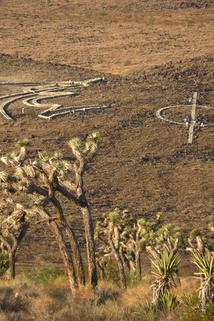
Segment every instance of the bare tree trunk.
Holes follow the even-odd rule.
[[[84,170],[84,164],[82,159],[80,159],[80,164],[79,169],[76,165],[75,167],[76,193],[79,200],[79,204],[81,212],[83,217],[83,221],[85,230],[86,248],[87,254],[88,272],[89,278],[89,283],[94,289],[97,285],[98,280],[97,275],[96,259],[95,252],[95,248],[94,231],[92,214],[88,203],[85,195],[84,188],[83,178]]]
[[[118,263],[118,265],[120,276],[122,288],[124,288],[124,290],[127,286],[126,276],[125,269],[123,263],[123,261],[119,253],[120,252],[115,252],[115,256]]]
[[[53,230],[56,237],[57,242],[59,247],[66,270],[68,276],[70,287],[72,294],[76,292],[75,291],[77,287],[76,277],[74,267],[72,258],[70,253],[67,247],[66,242],[66,241],[63,234],[58,226],[55,222],[51,222],[50,224]]]
[[[69,225],[67,226],[66,227],[66,231],[69,241],[71,245],[74,262],[76,269],[78,281],[79,285],[85,285],[85,276],[82,258],[80,249],[77,238],[72,228],[71,229]]]
[[[75,233],[70,224],[67,220],[64,214],[64,212],[62,208],[60,203],[56,197],[52,197],[52,202],[56,210],[60,221],[67,235],[71,247],[74,260],[74,263],[75,267],[79,285],[85,285],[85,275],[84,271],[82,258],[80,248]]]
[[[53,220],[51,220],[51,216],[47,211],[42,208],[38,207],[36,207],[36,211],[43,217],[49,221],[49,224],[56,238],[56,239],[64,264],[68,277],[70,288],[73,295],[76,292],[77,284],[75,271],[71,253],[68,248],[66,242],[65,238],[62,231],[61,230],[60,226]]]
[[[120,277],[122,288],[124,288],[124,290],[127,286],[126,275],[125,270],[124,261],[121,256],[120,251],[120,241],[119,239],[120,237],[118,228],[114,228],[112,224],[110,227],[109,225],[109,233],[108,235],[109,243],[118,265]],[[113,235],[114,231],[116,235],[115,242],[114,244]]]
[[[141,281],[142,275],[141,259],[141,254],[139,249],[137,249],[136,252],[135,262],[136,270],[137,280],[140,281]]]
[[[104,265],[103,267],[102,265],[97,259],[97,265],[101,272],[101,276],[102,280],[105,280],[106,278],[106,274]]]
[[[152,302],[155,308],[159,310],[161,310],[162,306],[162,302],[161,301],[164,291],[162,286],[158,285],[157,286],[153,288],[153,300]]]
[[[93,222],[91,212],[89,207],[88,204],[85,208],[81,206],[81,210],[83,217],[84,226],[85,230],[86,245],[87,255],[88,268],[89,278],[89,282],[90,284],[93,288],[97,286],[97,272],[96,263],[95,250],[94,231]]]
[[[9,251],[8,254],[9,267],[6,273],[7,275],[6,279],[11,280],[15,279],[16,275],[16,271],[15,256],[15,252],[11,251]]]
[[[201,286],[199,294],[199,298],[201,302],[201,310],[204,311],[206,310],[206,305],[214,302],[214,289],[212,281],[205,280],[204,278],[201,278]]]

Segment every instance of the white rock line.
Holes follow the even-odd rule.
[[[24,93],[22,94],[19,93],[15,94],[7,96],[1,96],[0,99],[10,98],[5,101],[6,102],[0,103],[0,111],[1,113],[7,120],[12,121],[13,121],[13,119],[12,117],[8,115],[7,110],[10,104],[16,101],[26,97],[32,97],[36,94],[28,93]]]
[[[0,86],[19,86],[17,87],[24,86],[28,86],[33,85],[37,86],[38,85],[42,85],[42,83],[40,82],[14,82],[6,81],[2,81],[1,83],[0,81]]]
[[[110,108],[110,105],[106,105],[102,104],[104,105],[91,105],[75,106],[56,109],[49,109],[42,112],[38,115],[38,117],[46,119],[50,119],[48,120],[55,118],[59,116],[63,116],[65,115],[79,113],[83,112],[83,113],[94,110],[94,111],[103,109]]]
[[[0,82],[0,85],[28,86],[30,88],[25,89],[23,93],[17,93],[8,95],[0,96],[0,101],[3,100],[0,104],[0,113],[8,120],[13,121],[12,117],[8,115],[7,110],[10,104],[18,100],[22,99],[24,104],[31,107],[45,108],[49,108],[39,113],[38,117],[46,119],[51,119],[61,115],[64,115],[83,111],[83,112],[91,110],[108,108],[111,106],[101,105],[78,106],[74,107],[63,107],[62,105],[51,103],[42,103],[42,100],[52,99],[54,98],[66,96],[73,96],[78,94],[74,91],[70,91],[83,87],[87,87],[92,84],[101,82],[106,80],[103,78],[94,78],[89,80],[79,81],[61,81],[57,83],[51,83],[46,85],[39,83],[27,83],[23,82],[19,83],[15,82]],[[30,86],[34,85],[34,87]],[[69,89],[66,91],[64,90]]]
[[[161,120],[175,124],[182,125],[186,125],[182,122],[181,124],[181,122],[177,122],[173,120],[171,120],[167,118],[163,115],[166,110],[177,108],[184,107],[184,105],[178,105],[174,106],[170,105],[171,106],[164,107],[159,109],[156,113],[157,118],[161,119]],[[191,107],[191,105],[186,105],[186,107]]]
[[[185,107],[189,108],[191,111],[192,105],[172,105],[158,109],[156,113],[156,117],[166,122],[168,122],[174,124],[185,126],[185,123],[183,122],[178,122],[170,119],[165,116],[164,113],[166,110],[178,108]],[[197,105],[197,108],[213,109],[214,111],[214,107],[209,106],[205,105]],[[208,127],[208,125],[205,125],[205,127]]]
[[[68,92],[60,92],[58,93],[52,92],[48,94],[47,92],[43,92],[39,93],[39,97],[36,97],[35,99],[35,94],[32,99],[32,97],[25,99],[22,101],[23,103],[24,104],[31,107],[40,107],[38,108],[47,107],[45,108],[49,107],[52,110],[62,107],[62,105],[50,103],[51,104],[43,103],[42,104],[42,100],[44,100],[56,98],[66,96],[72,96],[77,94],[74,92],[70,92],[70,91]],[[42,95],[43,94],[45,95]]]

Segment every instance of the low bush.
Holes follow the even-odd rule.
[[[36,283],[37,284],[46,284],[52,282],[58,278],[66,274],[63,271],[57,267],[51,265],[48,265],[44,266],[38,266],[33,268],[25,273],[25,277],[30,280]]]

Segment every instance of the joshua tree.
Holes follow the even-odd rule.
[[[178,267],[180,262],[179,257],[177,253],[178,249],[178,239],[172,240],[168,238],[167,242],[164,243],[160,249],[154,247],[148,246],[147,249],[151,257],[152,271],[153,276],[154,274],[155,280],[152,285],[153,291],[153,302],[154,306],[158,309],[163,309],[163,299],[165,295],[169,293],[169,292],[172,287],[176,287],[176,278],[178,274]]]
[[[61,202],[57,195],[61,194],[67,198],[78,207],[79,207],[82,213],[85,229],[85,233],[89,274],[89,282],[94,288],[97,283],[97,278],[94,237],[92,214],[85,194],[83,177],[88,163],[92,160],[98,147],[99,137],[98,133],[93,133],[87,137],[85,143],[78,138],[75,138],[69,142],[69,146],[71,147],[74,157],[66,158],[59,153],[38,153],[38,158],[30,159],[27,154],[26,145],[29,143],[25,140],[19,142],[20,149],[18,153],[13,153],[1,158],[2,162],[12,167],[14,173],[10,174],[1,171],[1,187],[9,193],[23,193],[30,198],[31,202],[33,201],[33,211],[42,216],[44,220],[47,220],[56,237],[60,250],[69,278],[70,285],[73,292],[78,284],[85,284],[85,278],[81,254],[78,242],[74,231],[64,212]],[[72,249],[72,256],[66,241],[68,240]],[[72,173],[71,180],[66,178]]]
[[[12,212],[9,216],[1,215],[0,217],[1,221],[0,234],[0,245],[2,252],[6,252],[8,256],[8,262],[9,264],[7,272],[7,279],[14,279],[16,275],[16,257],[17,251],[27,231],[29,224],[26,210],[19,204],[15,204]],[[5,206],[8,207],[8,201],[7,199]],[[1,202],[1,211],[2,207],[3,202]]]
[[[211,246],[209,249],[209,244],[203,240],[201,236],[197,235],[196,236],[194,241],[193,237],[193,233],[192,232],[188,240],[191,247],[186,249],[192,254],[193,262],[197,267],[199,272],[195,273],[196,277],[199,277],[201,281],[201,285],[199,291],[199,297],[201,304],[201,308],[203,312],[205,309],[207,304],[214,301],[214,252]]]
[[[32,211],[39,214],[42,218],[48,222],[56,238],[66,269],[69,279],[71,290],[74,291],[77,285],[76,276],[73,259],[67,242],[66,235],[68,238],[71,246],[73,250],[73,254],[77,268],[77,273],[79,277],[79,282],[84,284],[84,276],[81,257],[77,240],[74,232],[65,215],[60,202],[56,196],[56,189],[58,185],[58,180],[59,176],[64,174],[63,170],[68,166],[67,162],[63,160],[61,155],[57,153],[39,153],[37,159],[32,160],[27,157],[26,145],[26,141],[21,141],[21,150],[17,153],[13,153],[1,158],[2,161],[13,169],[13,173],[9,174],[5,172],[1,172],[1,187],[5,193],[9,193],[18,194],[23,193],[30,203],[32,203]]]
[[[123,211],[116,209],[114,211],[106,214],[97,221],[96,228],[96,237],[98,245],[98,266],[103,274],[106,263],[106,257],[115,257],[119,268],[123,272],[119,273],[124,280],[125,268],[127,268],[135,272],[138,280],[140,281],[142,276],[142,256],[143,252],[146,252],[146,246],[152,245],[157,247],[165,242],[170,234],[175,234],[175,229],[161,222],[162,213],[157,213],[156,220],[152,221],[145,218],[131,218],[127,210]],[[112,230],[113,232],[110,239],[108,232]],[[119,233],[119,238],[116,237],[116,232]],[[113,238],[113,244],[111,243]],[[115,249],[117,250],[115,255]],[[118,258],[120,255],[120,261]]]
[[[161,219],[164,213],[158,212],[155,220],[150,220],[146,218],[132,219],[127,220],[127,225],[123,235],[122,245],[124,249],[125,257],[128,259],[130,267],[136,274],[138,282],[142,277],[142,256],[145,251],[146,253],[146,246],[152,245],[157,248],[160,244],[161,245],[166,241],[169,234],[175,234],[175,229],[171,227],[172,231],[170,230],[170,226],[163,223]]]
[[[56,193],[59,191],[61,191],[70,197],[68,186],[70,183],[64,180],[65,175],[72,166],[60,153],[39,153],[39,159],[33,165],[33,169],[39,172],[39,176],[41,180],[42,184],[46,184],[46,191],[48,192],[48,196],[44,195],[45,197],[40,198],[36,200],[35,205],[38,211],[42,216],[48,220],[49,224],[56,232],[56,228],[61,233],[61,237],[57,236],[58,242],[63,236],[63,243],[64,253],[66,248],[66,253],[67,261],[70,261],[69,266],[75,268],[76,272],[70,269],[70,279],[73,274],[73,279],[76,280],[77,275],[77,283],[84,285],[85,283],[85,276],[83,266],[82,257],[78,241],[74,230],[69,221],[65,216],[63,208],[59,199],[57,198]],[[53,213],[44,209],[48,204],[49,202],[55,210],[55,217],[53,217]],[[66,237],[69,243],[72,250],[73,260],[68,248],[66,246]],[[78,200],[72,195],[72,200],[78,205]],[[38,191],[36,191],[38,195],[42,194]],[[74,281],[75,287],[77,286],[76,281]]]
[[[58,191],[66,197],[77,205],[80,209],[82,214],[85,231],[87,258],[88,268],[89,282],[92,287],[96,287],[97,283],[96,254],[95,247],[94,234],[94,230],[92,214],[90,206],[86,196],[84,185],[84,176],[88,163],[93,159],[95,155],[100,141],[100,137],[99,133],[95,132],[88,136],[85,142],[78,137],[74,138],[69,141],[69,146],[71,149],[74,157],[74,161],[72,167],[68,167],[68,172],[70,171],[74,173],[74,180],[72,183],[67,181],[64,179],[60,179],[60,183],[58,185]]]
[[[151,233],[151,228],[149,222],[143,219],[139,219],[135,225],[133,231],[133,232],[130,236],[130,241],[132,244],[134,248],[135,258],[135,265],[136,273],[138,280],[141,280],[142,274],[142,264],[141,259],[142,251],[144,251],[146,246],[147,241],[149,241]]]
[[[132,267],[136,273],[137,279],[140,281],[142,277],[142,253],[146,250],[146,246],[148,245],[155,240],[155,233],[156,231],[159,227],[160,223],[159,216],[157,216],[157,220],[154,222],[152,222],[144,218],[141,218],[136,220],[132,220],[130,227],[127,234],[127,238],[125,242],[123,242],[123,245],[126,249],[128,258],[129,258]]]
[[[123,288],[126,288],[127,284],[126,274],[125,269],[125,259],[126,259],[124,251],[124,246],[123,242],[125,239],[128,232],[129,226],[129,219],[127,210],[120,210],[119,208],[115,208],[115,210],[111,212],[104,214],[100,221],[97,222],[96,227],[96,238],[99,243],[99,250],[102,255],[106,257],[114,257],[117,263],[119,271],[121,283]],[[97,261],[100,262],[100,260]]]

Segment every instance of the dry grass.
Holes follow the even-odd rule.
[[[180,283],[178,287],[173,290],[173,292],[178,298],[178,299],[182,297],[184,294],[187,295],[191,294],[194,290],[198,289],[200,285],[198,280],[192,277],[184,277],[180,279]]]
[[[151,294],[151,290],[148,283],[130,288],[125,291],[121,291],[118,287],[111,283],[107,282],[102,282],[98,288],[93,292],[88,288],[79,290],[75,297],[71,296],[69,291],[63,278],[57,278],[54,282],[48,283],[44,286],[38,286],[28,280],[23,278],[9,283],[2,281],[0,284],[0,321],[82,321],[164,321],[168,320],[172,321],[212,321],[213,306],[203,315],[194,307],[188,307],[182,306],[176,311],[169,313],[157,313],[145,302],[150,300]],[[181,290],[187,292],[195,288],[195,283],[183,279],[177,295],[181,295]],[[189,302],[195,301],[190,298]]]
[[[137,306],[143,302],[145,302],[151,298],[152,291],[151,286],[152,285],[148,283],[144,283],[136,286],[132,288],[128,288],[127,291],[124,292],[121,297],[121,301],[122,305],[126,306],[131,307]]]

